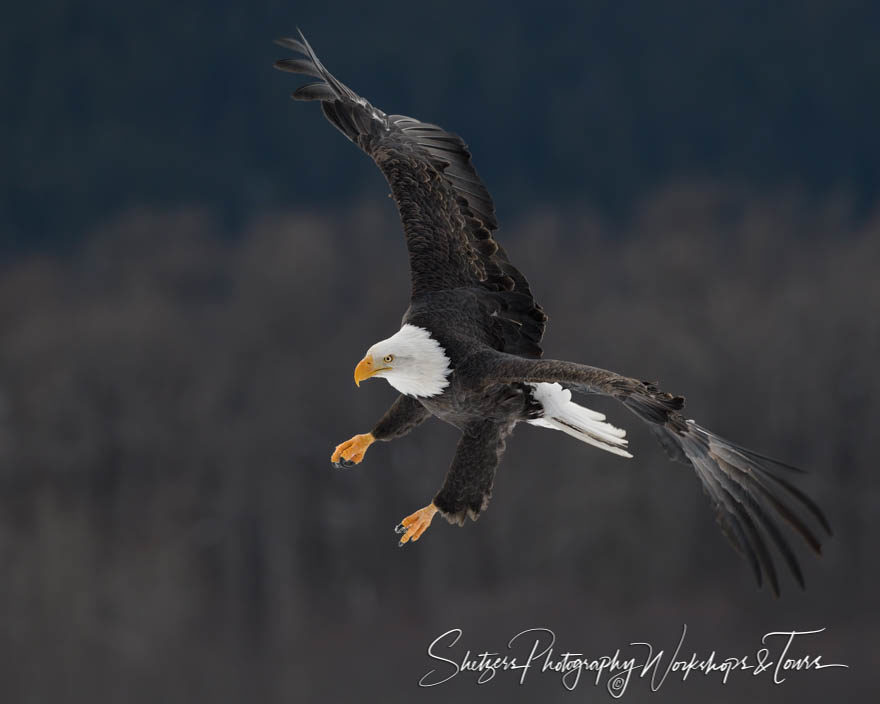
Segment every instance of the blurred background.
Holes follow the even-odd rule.
[[[464,628],[463,649],[498,650],[525,627],[551,626],[565,647],[601,654],[639,639],[672,650],[686,622],[690,649],[734,656],[754,652],[767,630],[828,628],[805,649],[852,669],[803,673],[776,687],[765,678],[671,681],[655,694],[640,680],[626,693],[629,701],[752,701],[866,699],[878,691],[877,529],[880,324],[880,5],[855,2],[655,2],[372,4],[159,0],[144,4],[36,0],[7,9],[0,34],[0,685],[3,702],[380,701],[560,701],[608,695],[583,683],[573,694],[547,675],[516,687],[511,676],[480,688],[465,674],[434,690],[419,689],[429,642],[452,627]],[[591,404],[628,428],[636,460],[624,461],[543,429],[521,428],[510,442],[487,514],[460,530],[438,521],[417,545],[398,550],[394,525],[434,496],[454,452],[456,431],[434,420],[395,443],[375,445],[355,471],[330,469],[333,446],[372,427],[395,395],[381,382],[354,389],[350,373],[367,346],[395,331],[408,300],[407,258],[393,202],[380,173],[311,106],[287,100],[299,81],[270,67],[287,53],[269,42],[301,27],[331,70],[378,107],[445,125],[464,136],[498,207],[502,241],[550,315],[545,354],[615,369],[687,395],[690,414],[722,435],[810,470],[800,483],[825,508],[837,532],[819,561],[801,550],[808,591],[784,579],[781,600],[755,589],[747,565],[726,545],[693,472],[669,461],[637,419],[599,399]]]

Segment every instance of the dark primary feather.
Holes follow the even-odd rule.
[[[324,101],[333,99],[335,95],[332,90],[327,84],[320,82],[316,82],[301,86],[295,92],[291,94],[294,99],[301,100],[319,100]]]
[[[831,535],[831,525],[816,503],[778,474],[799,469],[731,443],[683,416],[684,399],[661,391],[652,383],[640,381],[594,367],[553,360],[527,360],[495,353],[487,354],[471,362],[473,368],[465,372],[479,385],[524,382],[557,382],[584,393],[598,393],[616,398],[639,417],[651,424],[652,431],[671,458],[689,464],[694,468],[715,508],[717,520],[724,534],[749,563],[760,585],[766,577],[775,595],[779,593],[779,580],[768,542],[774,546],[799,584],[803,587],[804,580],[796,555],[774,519],[781,517],[817,554],[821,554],[821,541],[817,531],[806,518],[814,520],[827,535]]]
[[[285,59],[276,61],[274,65],[277,69],[288,72],[306,75],[317,78],[321,77],[320,73],[311,61],[306,59]]]
[[[410,258],[413,298],[437,291],[472,287],[483,291],[486,315],[492,318],[482,326],[492,334],[491,344],[502,351],[538,358],[547,316],[535,300],[525,277],[514,267],[491,233],[498,228],[493,200],[473,167],[470,151],[461,138],[437,126],[401,115],[386,115],[339,81],[324,67],[302,34],[300,40],[287,37],[276,42],[306,57],[275,62],[277,69],[322,79],[301,87],[291,95],[298,100],[320,100],[325,117],[375,161],[388,180],[402,219]]]

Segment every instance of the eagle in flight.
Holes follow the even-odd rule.
[[[774,519],[781,516],[818,555],[822,548],[814,522],[830,536],[829,522],[816,504],[784,476],[800,470],[721,438],[683,415],[684,398],[661,391],[655,384],[578,363],[542,359],[541,342],[547,319],[526,281],[493,235],[498,226],[492,199],[472,165],[470,152],[461,138],[437,126],[409,117],[383,113],[328,72],[300,31],[300,39],[286,38],[276,42],[301,56],[275,62],[278,69],[316,78],[291,94],[294,99],[319,102],[326,118],[373,159],[388,181],[402,221],[411,269],[411,300],[398,332],[372,345],[353,371],[356,384],[373,377],[383,378],[401,394],[370,432],[357,435],[337,446],[330,459],[337,468],[359,464],[372,443],[401,437],[433,415],[461,430],[461,439],[442,487],[429,504],[404,518],[396,528],[400,545],[419,540],[438,513],[454,524],[474,520],[487,508],[496,471],[511,431],[520,422],[557,430],[597,448],[630,458],[625,431],[607,422],[604,415],[573,402],[571,392],[612,396],[647,424],[671,458],[693,467],[713,505],[722,531],[749,563],[760,586],[766,577],[776,595],[780,585],[767,540],[773,544],[802,588],[805,583],[795,554]]]

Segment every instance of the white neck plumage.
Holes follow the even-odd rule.
[[[374,345],[368,352],[377,362],[389,355],[394,356],[389,369],[375,374],[386,379],[395,389],[404,394],[416,397],[429,397],[438,395],[450,384],[448,377],[452,371],[449,358],[440,344],[423,328],[404,323],[402,328],[393,336]]]

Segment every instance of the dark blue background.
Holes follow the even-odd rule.
[[[854,197],[863,212],[877,192],[880,157],[880,51],[876,37],[880,4],[853,1],[745,2],[634,1],[506,3],[445,2],[228,3],[193,0],[134,3],[36,0],[6,9],[0,31],[0,102],[2,106],[0,230],[5,251],[60,246],[80,241],[89,226],[134,205],[204,205],[220,212],[227,230],[268,209],[345,202],[364,194],[378,179],[367,160],[355,158],[337,136],[318,126],[322,116],[286,101],[295,81],[270,69],[272,60],[285,54],[269,40],[302,27],[332,71],[385,111],[420,116],[459,132],[472,144],[479,168],[508,220],[531,203],[580,204],[619,218],[640,197],[671,181],[710,178],[737,182],[758,189],[793,186],[819,195],[842,191]]]

